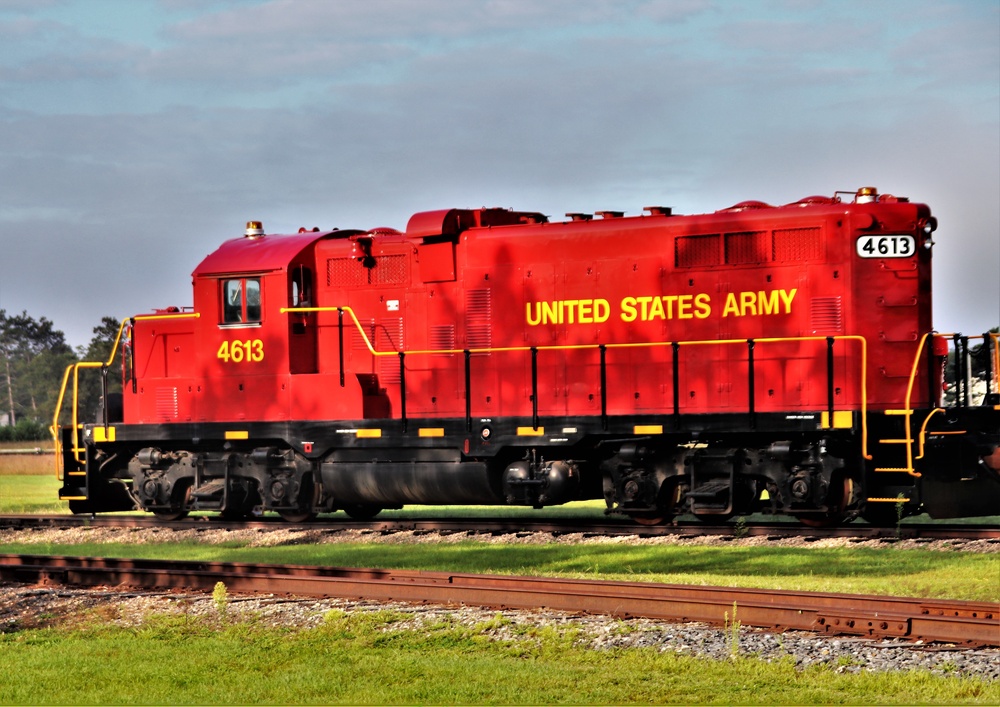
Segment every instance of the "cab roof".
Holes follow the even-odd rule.
[[[196,278],[214,276],[231,273],[259,273],[285,270],[304,251],[316,242],[333,234],[344,236],[352,232],[338,231],[319,232],[310,231],[291,235],[264,235],[257,237],[244,237],[232,239],[225,242],[215,251],[202,260],[191,275]]]

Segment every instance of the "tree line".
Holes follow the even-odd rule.
[[[67,343],[63,332],[55,328],[52,322],[44,317],[36,319],[24,311],[19,314],[10,314],[0,308],[0,441],[22,441],[43,439],[49,436],[49,430],[55,411],[63,375],[67,366],[80,361],[107,361],[119,327],[119,322],[111,317],[103,317],[99,325],[93,328],[93,337],[87,346],[74,349]],[[80,412],[90,420],[100,401],[101,385],[99,373],[85,372],[80,377]],[[120,375],[116,371],[109,374],[109,384],[115,384],[120,391]],[[70,401],[64,401],[67,411]]]

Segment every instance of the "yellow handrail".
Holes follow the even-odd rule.
[[[868,449],[867,390],[866,378],[867,366],[867,341],[864,337],[856,335],[843,336],[767,337],[753,340],[758,343],[792,343],[812,341],[825,341],[829,338],[844,341],[858,341],[861,346],[861,405],[862,427],[862,452],[865,459],[871,459]],[[340,307],[296,307],[280,308],[281,313],[292,313],[344,312],[348,314],[363,340],[369,353],[374,356],[397,356],[401,351],[377,351],[370,340],[352,308],[348,306]],[[747,345],[747,339],[727,339],[721,340],[664,341],[648,342],[614,343],[602,345],[607,349],[643,348],[671,346],[676,343],[681,346],[718,345]],[[564,345],[520,346],[489,348],[468,348],[469,353],[524,352],[531,351],[596,350],[601,348],[602,344],[568,344]],[[463,354],[466,349],[436,349],[434,350],[414,350],[402,352],[408,355],[432,355]]]
[[[117,354],[126,325],[136,321],[163,320],[185,318],[199,318],[201,313],[193,312],[142,315],[123,319],[119,326],[107,362],[82,361],[68,365],[64,372],[50,429],[54,442],[56,473],[57,479],[62,480],[62,467],[61,444],[59,437],[59,419],[65,396],[71,371],[73,375],[72,412],[72,426],[75,431],[79,428],[78,411],[79,385],[79,368],[101,368],[111,366]],[[84,449],[80,447],[78,437],[74,433],[73,448],[74,457],[79,464],[84,462],[82,456]]]
[[[912,395],[921,358],[928,338],[932,337],[951,338],[958,334],[952,333],[940,333],[931,331],[922,335],[913,359],[907,385],[903,414],[906,418],[905,427],[906,436],[904,440],[906,444],[907,464],[904,470],[913,477],[921,477],[921,473],[916,471],[913,464],[914,459],[912,445],[916,440],[919,445],[917,459],[922,459],[924,455],[924,445],[928,423],[931,417],[944,409],[936,407],[930,411],[922,423],[918,437],[914,439],[912,432],[913,428],[913,409],[911,405]],[[983,339],[985,344],[985,335],[973,335],[965,338],[970,340]],[[1000,362],[997,358],[998,364],[993,366],[995,373]],[[998,335],[991,333],[990,337],[995,339]]]
[[[993,387],[996,392],[1000,393],[1000,333],[990,333],[990,338],[993,344],[993,360],[992,371],[994,387]]]

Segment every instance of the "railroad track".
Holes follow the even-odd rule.
[[[171,561],[29,555],[0,555],[0,580],[10,582],[159,589],[211,590],[221,581],[233,593],[263,593],[454,605],[472,605],[502,609],[539,609],[721,625],[731,622],[773,630],[800,630],[832,635],[849,635],[975,646],[1000,646],[1000,603],[714,587],[502,576],[436,572],[231,563]]]
[[[241,522],[224,521],[215,516],[194,516],[178,521],[167,522],[147,516],[105,515],[94,517],[83,515],[0,515],[0,529],[99,527],[110,528],[167,528],[175,530],[206,528],[233,529],[248,528],[259,529],[363,530],[388,533],[404,531],[485,534],[529,533],[580,534],[588,536],[691,537],[714,535],[734,538],[745,537],[785,538],[800,537],[811,539],[838,538],[878,539],[890,544],[903,539],[948,540],[987,540],[1000,542],[1000,528],[965,524],[907,524],[889,528],[858,523],[828,528],[810,528],[794,523],[759,523],[710,525],[695,521],[684,521],[662,526],[639,526],[628,520],[582,518],[541,519],[407,518],[361,521],[336,518],[319,520],[303,524],[291,524],[276,518],[265,518]]]

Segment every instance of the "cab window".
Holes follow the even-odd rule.
[[[222,323],[226,324],[243,323],[259,323],[261,319],[261,291],[259,278],[236,278],[222,281],[222,296],[223,300],[222,315]]]

